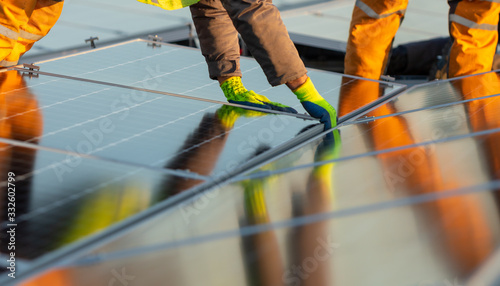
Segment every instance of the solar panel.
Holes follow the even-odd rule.
[[[256,184],[266,195],[266,203],[269,213],[276,216],[274,220],[278,223],[282,220],[302,216],[293,212],[294,208],[302,209],[308,200],[301,197],[307,196],[307,189],[315,173],[325,174],[316,178],[329,188],[325,196],[333,195],[335,199],[328,205],[335,211],[347,211],[351,209],[406,198],[417,196],[485,185],[496,179],[489,176],[498,171],[495,161],[500,155],[494,147],[488,148],[498,141],[500,130],[497,128],[465,137],[434,142],[426,142],[426,145],[410,146],[395,150],[386,150],[380,153],[368,152],[356,156],[332,158],[322,161],[320,152],[317,147],[308,145],[285,158],[276,160],[263,167],[257,172],[244,176],[240,176],[237,182],[192,199],[191,203],[179,204],[172,213],[152,220],[137,228],[135,232],[138,236],[150,231],[152,239],[145,244],[171,242],[165,235],[181,241],[194,235],[191,230],[196,229],[196,236],[206,235],[238,228],[244,221],[236,215],[226,215],[232,212],[240,213],[245,206],[247,188]],[[131,244],[142,245],[141,241],[129,234],[115,244],[105,247],[106,252],[114,248],[130,248]],[[348,141],[344,144],[344,138],[350,135],[343,135],[343,139],[335,148],[343,149],[352,144]],[[163,235],[165,229],[157,226],[163,223],[176,226]],[[207,226],[207,221],[212,221],[213,225]],[[321,192],[314,188],[311,192]],[[121,243],[126,243],[127,247],[123,247]]]
[[[495,72],[484,75],[453,80],[447,83],[453,86],[455,102],[446,106],[436,105],[398,115],[379,116],[370,121],[356,122],[340,127],[341,140],[329,145],[322,139],[313,138],[301,148],[262,167],[259,171],[235,178],[232,183],[199,194],[162,215],[148,219],[125,235],[77,260],[73,266],[46,275],[63,275],[72,282],[83,276],[102,270],[95,279],[102,281],[115,278],[113,270],[120,269],[141,283],[154,283],[168,277],[172,284],[198,283],[197,277],[203,277],[205,283],[246,283],[272,281],[288,282],[315,279],[320,284],[366,285],[367,279],[376,284],[397,285],[430,281],[464,283],[498,247],[498,191],[500,187],[499,162],[500,127],[498,123],[499,96],[484,97],[485,93],[478,80],[497,78]],[[155,276],[146,276],[144,270],[160,261],[177,261],[164,265],[163,271]],[[378,275],[397,268],[398,275]],[[435,85],[414,88],[424,90],[437,90]],[[375,113],[387,109],[387,104],[374,109]],[[395,101],[404,100],[409,94],[401,94]],[[207,272],[202,265],[217,265]],[[321,246],[326,256],[317,256]],[[210,275],[221,271],[223,266],[225,275]]]
[[[299,273],[290,269],[322,269],[324,276],[311,271],[301,271],[327,285],[343,282],[349,285],[363,285],[366,281],[364,275],[377,284],[399,285],[403,283],[420,283],[442,279],[460,283],[477,269],[498,246],[498,207],[494,199],[500,186],[500,180],[488,178],[489,170],[481,169],[483,157],[477,154],[481,148],[457,156],[457,152],[440,152],[451,148],[466,150],[471,139],[465,138],[449,143],[432,144],[437,156],[431,155],[427,159],[438,163],[425,174],[423,169],[407,175],[394,172],[404,180],[396,191],[388,187],[384,172],[391,171],[378,166],[401,156],[401,151],[367,159],[361,158],[335,163],[329,168],[325,164],[312,168],[303,168],[291,172],[238,182],[221,187],[206,208],[194,208],[201,203],[197,200],[147,222],[125,236],[101,248],[93,254],[76,261],[74,265],[50,272],[46,276],[59,275],[78,285],[80,277],[94,276],[86,281],[107,281],[114,278],[113,270],[123,271],[138,283],[152,284],[168,277],[170,284],[181,285],[187,282],[197,284],[201,277],[208,284],[232,282],[242,284],[251,283],[246,279],[265,279],[264,269],[272,266],[277,267],[268,273],[280,281],[302,279]],[[147,276],[145,271],[163,260],[162,271]],[[499,138],[500,132],[473,138],[481,142]],[[332,180],[314,175],[324,167],[331,172]],[[186,219],[183,213],[190,207],[200,212]],[[399,275],[376,275],[396,268]],[[209,273],[225,273],[225,275],[209,275],[203,265],[213,265]],[[450,266],[449,260],[456,262]]]

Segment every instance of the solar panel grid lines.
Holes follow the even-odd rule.
[[[92,154],[84,154],[76,152],[72,152],[71,150],[65,150],[43,146],[33,143],[19,141],[6,138],[0,138],[0,143],[8,144],[8,147],[1,147],[0,151],[5,151],[11,148],[10,146],[29,148],[36,150],[40,150],[63,154],[67,156],[64,160],[57,162],[46,167],[47,168],[52,169],[61,164],[74,160],[89,159],[100,160],[120,164],[134,166],[142,169],[155,171],[169,175],[173,175],[191,179],[204,180],[208,180],[208,177],[182,170],[176,170],[166,169],[162,167],[149,166],[149,165],[134,164],[130,162],[108,159],[90,155]],[[0,183],[0,187],[6,187],[6,181]],[[22,176],[32,176],[37,173],[29,173]],[[34,172],[42,171],[45,169],[39,169]]]
[[[104,195],[118,195],[122,192],[142,197],[138,202],[151,204],[144,199],[154,193],[154,189],[143,183],[148,177],[154,181],[167,175],[142,168],[86,158],[81,158],[82,162],[79,169],[80,175],[74,174],[66,178],[64,184],[57,180],[53,166],[59,161],[67,160],[65,155],[46,150],[35,149],[25,146],[16,146],[1,142],[2,148],[2,163],[0,167],[4,170],[11,170],[15,175],[15,182],[16,188],[15,197],[18,204],[15,221],[22,229],[34,231],[30,235],[42,240],[49,236],[57,240],[56,236],[60,234],[59,227],[67,227],[63,224],[50,222],[51,218],[64,217],[64,210],[71,206],[76,206],[78,210],[85,202]],[[40,247],[32,253],[29,259],[35,258],[39,255],[55,249],[52,245],[37,245],[33,240],[29,247]],[[142,184],[143,188],[140,194],[130,188],[135,184]],[[19,238],[18,245],[28,251],[28,245],[22,243],[26,239]],[[44,228],[29,223],[34,220],[43,224]],[[83,231],[89,225],[82,221],[79,227]],[[120,206],[120,200],[108,203]],[[70,239],[61,244],[65,245],[75,239]],[[6,226],[3,222],[1,229],[5,230]],[[28,252],[23,252],[20,256],[27,255]],[[42,219],[50,221],[42,223]],[[89,177],[80,177],[85,174]],[[63,209],[63,213],[58,212]]]
[[[174,93],[163,91],[152,90],[143,88],[112,83],[86,79],[84,78],[73,77],[43,72],[39,72],[39,74],[44,75],[60,78],[86,82],[128,89],[144,92],[153,93],[177,97],[182,98],[195,100],[225,105],[245,108],[246,109],[258,111],[275,114],[291,116],[307,120],[317,120],[305,114],[296,114],[285,112],[273,110],[250,106],[246,106],[229,102],[225,102],[203,98],[195,97],[187,95]],[[185,91],[186,94],[190,92],[198,90],[213,84],[213,83],[198,87]],[[15,69],[21,72],[25,71],[25,69]],[[330,92],[337,89],[333,89],[328,92]]]
[[[110,112],[106,110],[106,106],[110,106],[109,100],[102,97],[99,93],[115,93],[116,88],[99,88],[99,86],[95,86],[95,91],[88,92],[81,95],[77,94],[70,98],[62,100],[58,100],[52,95],[50,90],[44,87],[44,90],[47,90],[43,96],[41,96],[42,101],[47,102],[47,98],[54,98],[54,102],[47,104],[40,104],[40,106],[49,108],[43,112],[52,112],[48,115],[57,113],[57,117],[45,116],[44,121],[48,124],[46,127],[44,133],[31,139],[41,140],[42,144],[53,142],[58,138],[66,140],[70,138],[65,134],[76,128],[81,128],[85,127],[84,130],[88,136],[83,138],[86,144],[99,141],[93,137],[99,137],[93,129],[89,130],[87,126],[90,124],[95,124],[102,120],[108,119],[108,117],[117,115],[126,111],[127,112],[132,111],[130,120],[132,124],[129,123],[128,130],[134,130],[133,133],[123,133],[123,131],[113,133],[120,136],[117,140],[109,141],[109,144],[99,144],[95,146],[87,147],[86,149],[82,147],[85,152],[80,152],[83,150],[78,150],[74,147],[84,146],[78,142],[69,149],[68,146],[64,147],[64,145],[51,145],[59,148],[64,149],[70,152],[87,153],[95,155],[99,152],[102,152],[121,144],[126,143],[131,140],[150,137],[148,134],[157,133],[172,124],[177,125],[181,124],[182,125],[186,122],[185,120],[200,112],[200,116],[206,111],[215,110],[218,105],[206,105],[201,109],[190,107],[193,111],[184,114],[184,115],[177,117],[169,117],[173,119],[162,122],[164,123],[153,120],[150,128],[139,127],[137,122],[144,121],[144,118],[141,114],[145,111],[133,111],[134,107],[136,109],[144,105],[146,105],[154,101],[158,102],[166,99],[164,96],[159,96],[152,95],[149,99],[143,98],[138,102],[130,106],[120,106],[120,108]],[[205,143],[207,144],[218,137],[211,138],[213,139],[208,138],[200,143],[196,146],[192,146],[187,150],[182,151],[166,156],[162,156],[163,162],[161,160],[149,161],[147,164],[158,167],[163,163],[176,154],[181,155],[184,153]],[[156,104],[150,105],[148,113],[151,114],[158,114],[162,113],[162,109],[161,105]],[[242,123],[242,127],[238,123],[234,128],[233,133],[242,128],[246,125],[253,121],[261,121],[265,118],[256,118],[254,119],[249,119],[248,123]],[[62,118],[66,118],[67,123],[58,128],[48,128],[53,122],[60,125],[61,124],[56,122]],[[96,106],[92,108],[92,113],[101,115],[97,116],[92,115],[92,116],[85,115],[91,106]],[[73,118],[79,113],[83,118],[87,117],[89,119],[83,120],[79,120],[75,121]],[[41,84],[30,84],[30,88],[40,88]],[[65,78],[62,82],[57,82],[57,86],[64,86],[63,82],[68,82]],[[108,159],[125,162],[117,157],[113,158],[107,158]],[[181,105],[176,112],[177,112],[186,108],[182,107],[188,105]],[[80,113],[72,108],[76,107],[82,110]],[[82,106],[89,106],[85,109],[81,109],[82,103],[85,104]],[[67,89],[67,93],[72,94],[71,89]],[[76,104],[69,105],[74,100]],[[120,118],[115,120],[115,123],[120,121]],[[53,84],[53,82],[49,77],[49,82]],[[100,132],[100,136],[107,134],[101,134],[106,132]],[[22,116],[23,112],[22,112],[17,115]],[[108,123],[114,120],[107,120]],[[57,138],[49,140],[52,137]],[[58,108],[57,112],[54,108]],[[272,118],[270,122],[274,122]],[[286,124],[290,124],[288,120]],[[137,125],[137,129],[133,127]],[[178,99],[182,102],[183,99]],[[69,112],[66,110],[73,110]],[[139,164],[146,164],[145,162]],[[143,114],[147,117],[146,113]],[[171,111],[173,109],[169,107]],[[102,110],[97,113],[98,110]],[[93,138],[96,140],[91,140]],[[34,110],[29,111],[33,112]]]

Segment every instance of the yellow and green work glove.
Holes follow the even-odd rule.
[[[238,104],[255,107],[291,113],[297,113],[297,111],[291,107],[275,102],[271,102],[267,97],[258,94],[251,90],[247,90],[243,85],[240,77],[231,77],[224,81],[220,86],[228,102]]]
[[[293,91],[305,109],[312,117],[320,119],[320,122],[324,124],[325,126],[324,130],[329,130],[337,125],[337,114],[335,108],[330,105],[319,93],[314,86],[310,78],[307,78],[306,82],[299,87]]]
[[[174,10],[183,8],[199,2],[201,0],[136,0],[143,3],[152,5],[160,7],[167,10]]]

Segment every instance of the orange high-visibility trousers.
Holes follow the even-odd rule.
[[[408,0],[357,0],[353,12],[350,27],[350,31],[346,49],[345,64],[345,74],[354,75],[372,79],[379,79],[385,68],[385,64],[387,60],[392,44],[393,39],[397,31],[404,16]]]
[[[2,0],[0,3],[0,67],[12,66],[17,64],[20,57],[32,47],[34,43],[42,38],[47,34],[58,19],[61,13],[63,5],[63,1],[47,0],[28,0],[24,1],[10,0]]]
[[[448,76],[453,77],[491,71],[498,40],[498,34],[497,29],[499,21],[500,4],[494,0],[489,0],[481,1],[477,0],[471,1],[456,1],[449,1],[450,8],[449,23],[450,36],[453,38],[453,44],[450,53]]]
[[[350,32],[347,44],[345,62],[345,73],[372,79],[379,79],[384,72],[394,37],[404,16],[408,0],[357,0],[353,12],[350,28]],[[450,6],[449,17],[449,27],[450,35],[454,41],[451,50],[448,77],[453,77],[484,72],[491,70],[498,39],[497,27],[499,20],[500,4],[493,0],[470,0],[466,1],[458,0],[453,0],[448,2]]]

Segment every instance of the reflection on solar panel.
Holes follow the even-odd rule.
[[[343,123],[336,129],[321,133],[322,127],[304,115],[271,114],[219,102],[222,96],[216,84],[209,81],[198,51],[166,45],[156,49],[147,48],[146,42],[135,41],[92,52],[42,63],[38,77],[21,78],[17,70],[0,73],[10,84],[1,90],[7,129],[1,129],[3,187],[7,186],[7,171],[15,172],[19,190],[18,241],[20,265],[17,278],[25,285],[164,285],[167,280],[169,285],[412,285],[464,283],[482,267],[500,244],[499,209],[500,168],[499,81],[496,72],[416,86],[402,93],[402,86],[314,71],[310,73],[321,92],[336,106]],[[255,62],[245,58],[243,67],[246,84],[278,101],[295,103],[286,89],[266,89],[265,79]],[[0,282],[13,283],[3,275]],[[6,220],[1,231],[6,234]]]

